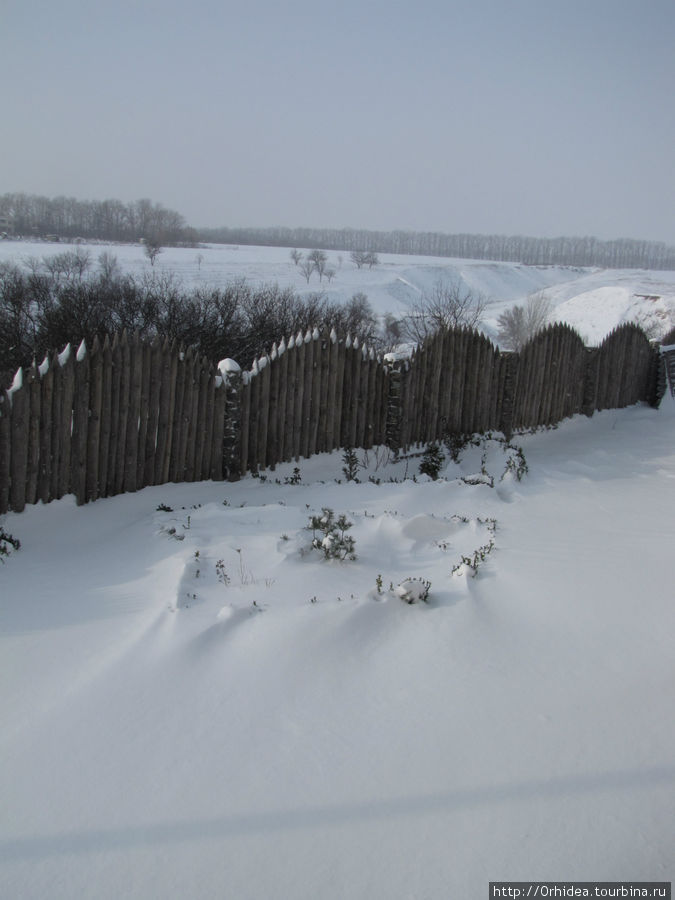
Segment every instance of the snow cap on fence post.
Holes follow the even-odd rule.
[[[223,431],[222,454],[223,476],[230,481],[238,481],[241,473],[241,422],[242,388],[244,381],[244,376],[239,365],[234,360],[227,358],[218,362],[218,369],[221,375],[226,392]]]

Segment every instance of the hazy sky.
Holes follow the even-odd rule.
[[[81,0],[0,0],[0,58],[2,62],[2,137],[0,141],[0,193],[11,191],[130,201],[144,196],[178,210],[194,225],[297,225],[503,233],[554,236],[565,234],[645,238],[675,242],[675,0],[466,0],[299,2],[292,0],[85,2]]]

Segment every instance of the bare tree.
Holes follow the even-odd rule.
[[[308,254],[307,259],[312,262],[319,276],[321,282],[328,262],[327,254],[321,250],[313,250]]]
[[[335,268],[329,267],[325,269],[324,274],[328,280],[329,284],[335,276],[336,272]]]
[[[81,281],[91,266],[91,255],[85,248],[78,246],[75,251],[66,251],[50,257],[43,257],[41,267],[54,277],[69,280],[77,279]]]
[[[354,262],[358,269],[362,268],[364,264],[367,264],[369,254],[364,251],[352,251],[350,255],[350,259]]]
[[[315,269],[315,263],[309,259],[304,259],[299,265],[300,271],[305,278],[306,282],[309,283],[310,278]]]
[[[502,313],[497,320],[499,328],[497,338],[500,345],[507,349],[518,351],[541,330],[545,327],[553,308],[551,303],[545,296],[542,291],[529,296],[525,305],[517,305]]]
[[[154,268],[155,261],[158,255],[162,252],[162,248],[158,242],[154,240],[146,240],[144,247],[144,253]]]
[[[98,257],[98,262],[100,277],[105,281],[111,281],[117,278],[121,275],[121,269],[117,257],[112,253],[108,251],[102,251]]]
[[[410,312],[400,319],[401,336],[407,340],[419,343],[442,328],[457,328],[461,327],[478,328],[482,321],[486,305],[485,295],[474,292],[458,279],[447,281],[439,279],[430,293],[424,293],[420,299],[411,304]]]
[[[366,255],[366,259],[365,261],[370,270],[374,266],[379,264],[379,258],[375,252],[368,252]]]
[[[298,266],[303,257],[302,252],[297,249],[293,249],[290,253],[290,257],[296,266]]]

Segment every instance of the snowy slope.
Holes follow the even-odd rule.
[[[25,900],[83,897],[390,898],[484,897],[490,879],[671,880],[675,858],[673,840],[675,797],[672,560],[675,483],[675,410],[669,397],[658,411],[639,407],[571,419],[557,429],[519,438],[531,472],[520,482],[503,473],[506,458],[496,443],[485,444],[485,463],[497,486],[462,481],[480,470],[482,447],[466,450],[459,465],[448,462],[443,481],[388,482],[418,471],[419,457],[387,465],[383,454],[370,453],[359,484],[343,483],[339,453],[300,461],[301,485],[284,484],[294,466],[232,484],[167,485],[77,508],[71,498],[4,517],[3,526],[23,542],[0,569],[0,754],[0,894]],[[350,515],[358,559],[328,563],[308,547],[307,516],[325,505]],[[387,589],[412,575],[432,581],[428,604],[405,605]],[[495,546],[475,578],[453,565],[490,540],[493,518]]]
[[[654,303],[636,298],[636,294],[659,295],[658,316],[655,323],[664,334],[675,321],[675,272],[656,272],[637,270],[604,270],[554,266],[531,267],[518,264],[381,254],[378,267],[357,269],[346,253],[328,252],[329,264],[337,271],[334,280],[319,282],[315,273],[308,284],[290,258],[288,248],[217,245],[207,245],[200,248],[165,248],[157,259],[155,271],[173,273],[187,285],[209,284],[222,286],[232,279],[243,278],[257,284],[275,282],[303,293],[322,291],[332,300],[345,301],[358,292],[365,293],[377,313],[383,315],[388,311],[398,316],[439,281],[456,281],[485,298],[488,305],[484,326],[487,333],[494,339],[497,333],[497,319],[500,313],[536,292],[543,292],[555,308],[551,321],[567,321],[575,327],[588,320],[587,337],[595,343],[623,321],[654,320]],[[20,262],[28,257],[41,257],[76,249],[76,245],[21,241],[0,241],[0,260]],[[141,245],[86,245],[94,263],[101,252],[107,251],[116,255],[125,270],[139,275],[152,271]]]

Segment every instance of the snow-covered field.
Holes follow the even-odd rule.
[[[496,440],[465,449],[458,465],[448,458],[440,482],[418,476],[420,456],[393,462],[383,451],[360,454],[359,483],[344,481],[340,453],[292,463],[242,482],[166,485],[76,508],[73,498],[2,517],[0,525],[23,544],[0,565],[0,896],[25,900],[149,898],[369,898],[484,898],[490,880],[672,880],[675,864],[675,685],[673,573],[675,474],[675,404],[668,394],[658,411],[642,406],[567,420],[557,429],[518,437],[530,471],[520,482],[506,468],[509,454]],[[392,257],[371,271],[356,271],[346,256],[329,291],[364,291],[382,312],[452,270],[492,297],[491,314],[542,288],[586,336],[603,336],[641,293],[675,297],[675,273],[601,272]],[[164,252],[159,261],[188,281],[242,276],[303,287],[284,249],[224,248]],[[348,516],[357,559],[326,562],[305,526],[326,507]],[[428,603],[404,604],[396,588],[410,578],[409,589],[431,582]],[[139,247],[111,248],[131,271],[149,268]],[[19,246],[38,256],[64,246],[2,244],[0,257]],[[465,563],[483,548],[476,575]]]
[[[77,508],[71,498],[4,517],[3,526],[23,543],[0,567],[1,694],[0,895],[24,900],[104,898],[482,898],[494,879],[671,880],[675,864],[675,684],[673,574],[675,471],[675,405],[668,395],[659,410],[637,407],[567,420],[557,429],[517,438],[531,471],[521,482],[503,472],[507,456],[496,442],[466,449],[459,465],[448,460],[442,481],[389,481],[418,471],[419,457],[391,464],[371,450],[359,484],[344,482],[340,453],[300,461],[301,484],[287,484],[295,467],[286,464],[263,480],[161,486]],[[324,506],[348,514],[357,560],[325,561],[303,526]],[[428,603],[404,604],[389,588],[412,576],[432,582]],[[454,566],[492,540],[494,547],[476,573]],[[495,485],[466,483],[481,469],[482,456]]]
[[[243,278],[254,283],[276,282],[304,293],[321,290],[332,300],[346,300],[357,292],[365,293],[377,313],[401,314],[440,280],[459,280],[467,287],[487,298],[487,309],[484,328],[491,338],[496,338],[498,314],[536,292],[542,291],[555,308],[550,321],[565,321],[578,329],[589,344],[599,343],[610,330],[626,321],[637,321],[654,326],[660,334],[675,326],[675,271],[583,269],[557,266],[535,267],[506,263],[381,254],[378,267],[357,269],[347,253],[328,252],[329,264],[337,273],[330,283],[312,274],[309,284],[291,260],[289,248],[216,245],[207,245],[196,249],[165,248],[155,262],[155,271],[176,274],[187,286],[199,284],[223,285],[232,279]],[[40,258],[82,246],[89,251],[94,266],[100,252],[115,254],[124,270],[137,274],[152,271],[141,245],[67,244],[21,241],[0,241],[0,261],[9,260],[20,262],[28,257]],[[644,299],[644,295],[660,299]]]

